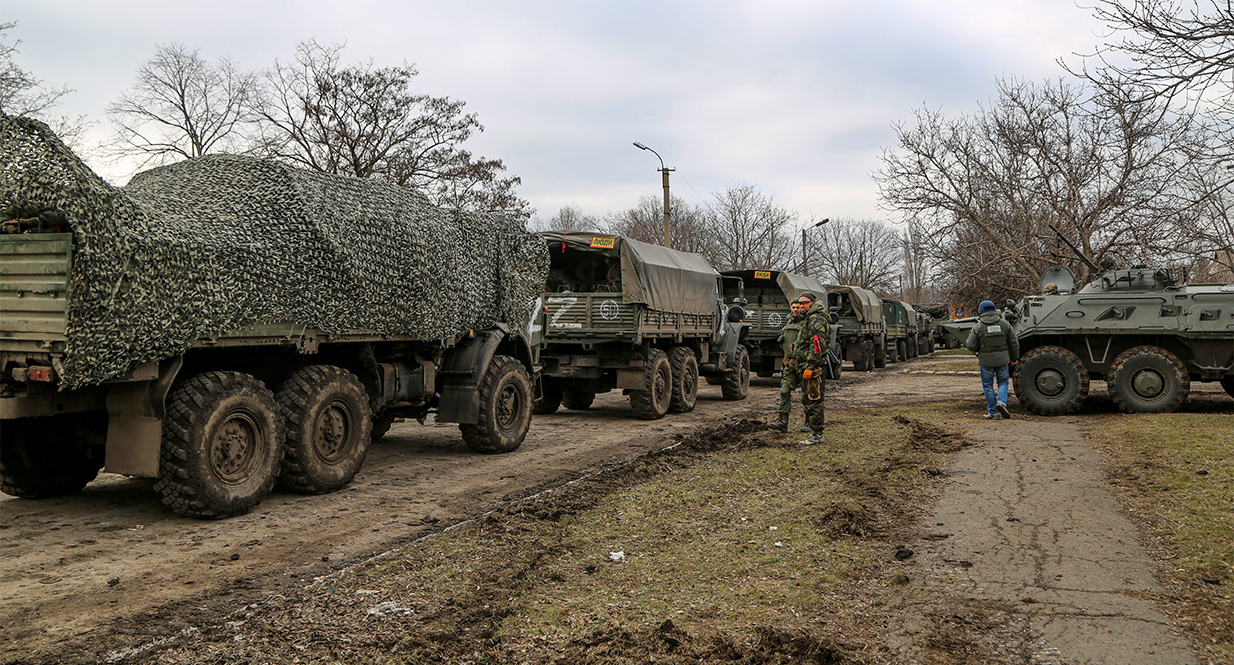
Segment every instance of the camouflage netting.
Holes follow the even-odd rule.
[[[531,302],[542,291],[549,260],[542,240],[525,232],[522,224],[501,216],[443,211],[410,190],[374,181],[309,172],[278,163],[237,156],[207,156],[140,173],[124,188],[113,187],[94,174],[42,122],[0,115],[0,207],[63,213],[77,242],[70,285],[62,386],[75,387],[107,380],[139,364],[179,354],[199,338],[214,337],[256,324],[288,322],[330,333],[368,331],[434,341],[504,321],[521,330],[529,319]]]

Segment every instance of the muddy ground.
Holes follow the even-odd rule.
[[[375,446],[357,480],[342,492],[325,496],[273,495],[249,515],[213,522],[177,518],[161,505],[149,482],[105,474],[76,496],[35,502],[0,497],[0,663],[105,663],[187,630],[218,624],[235,610],[277,594],[300,591],[312,580],[503,506],[507,503],[666,447],[696,429],[735,417],[766,417],[778,399],[778,380],[755,380],[748,401],[723,402],[716,387],[703,386],[696,411],[651,422],[632,420],[620,393],[599,396],[592,410],[537,417],[527,443],[510,455],[482,456],[465,449],[455,427],[399,423]],[[914,572],[947,592],[923,597],[884,633],[893,653],[915,660],[921,653],[919,635],[962,616],[998,623],[983,651],[1004,662],[1078,663],[1058,650],[1069,644],[1124,643],[1155,655],[1144,662],[1197,663],[1187,641],[1152,601],[1154,565],[1137,543],[1139,535],[1104,491],[1099,457],[1085,454],[1077,427],[1065,419],[1024,419],[1000,431],[978,421],[966,435],[985,444],[957,458],[958,481],[941,484],[938,505],[928,519],[942,525],[919,545]],[[935,373],[938,361],[918,362],[866,373],[850,373],[828,387],[828,408],[839,409],[947,399],[966,400],[980,414],[976,376]],[[1099,494],[1091,515],[1073,511],[1048,520],[1050,479],[1043,490],[1031,478],[1056,477],[1063,466],[1086,495]],[[1230,409],[1230,401],[1217,387],[1195,385],[1198,409]],[[1109,524],[1100,536],[1081,542],[1065,542],[1073,527],[1066,520]],[[1041,443],[1043,455],[1007,454],[1006,437]],[[1096,385],[1085,412],[1114,410]],[[969,476],[990,479],[977,489],[964,483]],[[1107,623],[1090,620],[1091,613],[1111,617]],[[1103,657],[1084,662],[1134,662]]]

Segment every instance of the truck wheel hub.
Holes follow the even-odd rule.
[[[1052,397],[1058,395],[1064,391],[1066,384],[1065,377],[1058,371],[1053,369],[1049,369],[1039,373],[1035,381],[1038,391],[1044,395]]]
[[[1155,397],[1163,391],[1165,384],[1163,377],[1158,373],[1150,369],[1146,369],[1138,372],[1133,376],[1131,384],[1134,391],[1139,395],[1145,397]]]

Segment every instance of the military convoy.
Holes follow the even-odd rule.
[[[838,316],[839,329],[837,337],[840,357],[853,363],[855,371],[868,371],[887,366],[887,340],[883,303],[878,295],[861,287],[838,285],[826,285],[829,309],[834,309]]]
[[[750,357],[741,339],[748,329],[740,303],[726,308],[721,277],[702,256],[608,234],[543,232],[551,262],[546,289],[531,331],[540,349],[540,396],[535,405],[535,413],[552,413],[562,405],[570,409],[589,409],[596,394],[621,389],[628,395],[632,412],[641,419],[659,419],[669,412],[690,412],[696,405],[700,377],[720,384],[724,399],[744,400],[749,390]]]

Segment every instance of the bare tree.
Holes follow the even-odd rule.
[[[874,220],[834,219],[807,236],[807,255],[810,260],[810,274],[819,276],[823,282],[862,287],[885,294],[892,294],[898,289],[903,239],[889,224]]]
[[[211,63],[202,58],[197,50],[190,51],[182,44],[171,43],[158,46],[153,57],[139,68],[134,85],[106,108],[115,129],[112,147],[116,154],[140,158],[142,163],[163,163],[201,156],[213,152],[235,152],[241,146],[243,125],[252,118],[249,109],[257,81],[253,74],[241,71],[228,57]]]
[[[708,227],[708,219],[704,210],[690,205],[679,197],[670,196],[671,241],[673,249],[702,254],[715,264],[716,251],[714,234]],[[652,195],[640,197],[636,207],[605,217],[605,225],[610,233],[653,244],[663,244],[664,231],[663,216],[663,198]]]
[[[379,178],[420,191],[438,204],[472,210],[498,210],[528,218],[532,212],[527,203],[512,193],[520,179],[500,176],[505,168],[501,160],[476,157],[459,146],[474,134],[483,131],[476,115],[462,112],[466,102],[412,93],[409,84],[418,71],[407,63],[397,67],[375,67],[371,61],[345,67],[341,62],[342,45],[323,46],[312,40],[299,45],[295,62],[278,62],[267,72],[253,108],[258,120],[257,151],[262,155],[286,161],[310,169],[365,178]]]
[[[1123,258],[1151,248],[1168,246],[1174,226],[1170,221],[1197,204],[1198,196],[1175,176],[1197,155],[1208,149],[1209,138],[1191,116],[1178,116],[1128,90],[1100,89],[1090,98],[1087,91],[1061,82],[1039,85],[1002,81],[994,105],[951,121],[938,111],[918,110],[915,127],[898,126],[898,150],[884,150],[883,166],[877,175],[884,206],[920,221],[930,251],[938,257],[967,257],[967,270],[989,272],[976,280],[990,285],[989,297],[1015,296],[1037,288],[1041,272],[1052,263],[1070,264],[1084,279],[1086,270],[1047,228],[1051,223],[1066,232],[1091,258]]]
[[[67,143],[75,147],[79,147],[88,123],[84,117],[70,118],[51,113],[64,97],[73,91],[66,86],[48,89],[43,81],[24,69],[13,60],[19,52],[20,40],[9,41],[9,31],[17,27],[17,22],[0,23],[0,111],[8,115],[33,117],[44,121]]]
[[[778,205],[772,196],[762,194],[753,185],[735,185],[713,194],[714,201],[707,209],[708,225],[716,237],[717,269],[788,269],[796,259],[795,242],[795,230],[789,229],[797,219],[797,213]]]
[[[569,233],[602,229],[602,220],[595,216],[585,214],[579,206],[564,206],[555,214],[546,220],[541,219],[537,217],[532,219],[528,226],[531,230],[540,231],[557,231]]]

